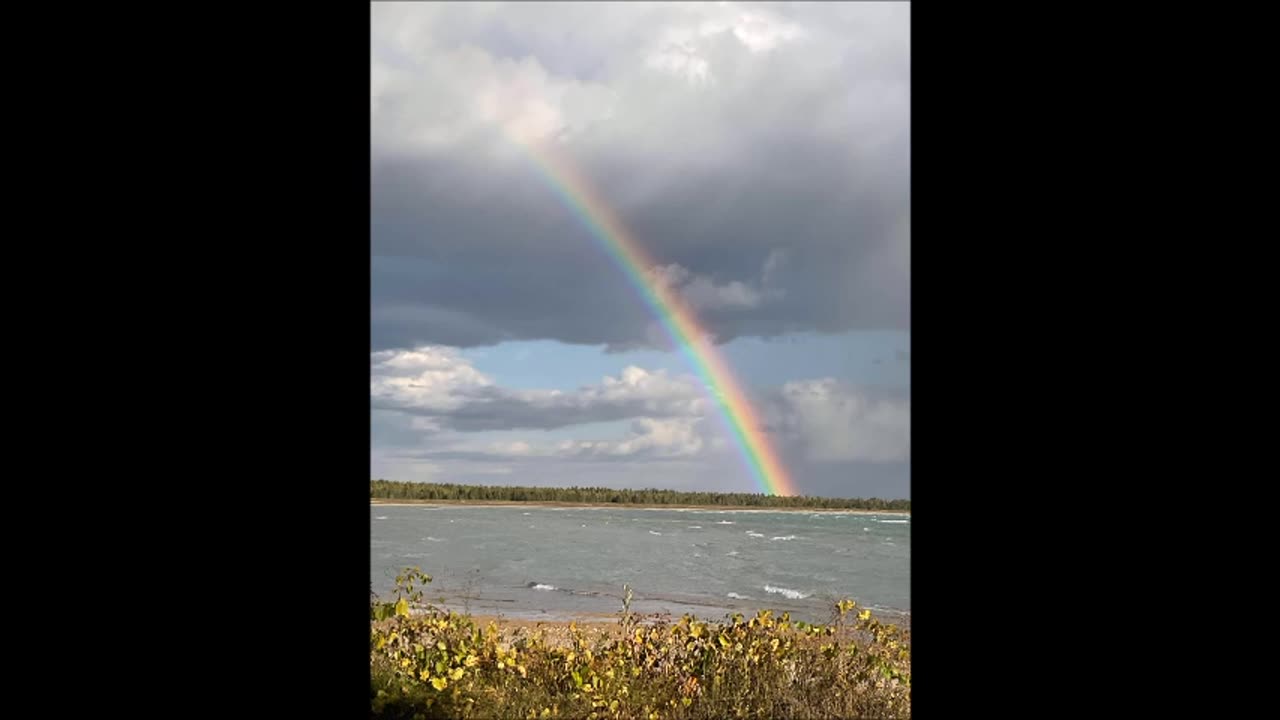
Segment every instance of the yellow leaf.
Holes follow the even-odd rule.
[[[443,677],[438,677],[431,680],[432,686],[438,691],[443,691],[447,687],[448,683],[447,679]]]
[[[449,678],[456,681],[462,678],[465,672],[463,668],[457,668],[449,672]]]
[[[409,616],[409,606],[407,600],[401,597],[395,606],[395,613],[399,616]]]

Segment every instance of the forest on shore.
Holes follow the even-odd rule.
[[[744,493],[698,492],[652,489],[633,490],[597,487],[531,487],[402,482],[377,479],[371,481],[371,499],[396,500],[489,501],[643,505],[756,507],[846,509],[907,512],[911,509],[909,499],[851,498],[834,498],[810,496],[786,496]]]

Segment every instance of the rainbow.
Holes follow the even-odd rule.
[[[665,332],[689,362],[716,407],[755,482],[763,493],[788,496],[798,494],[785,468],[763,429],[763,425],[723,356],[709,339],[690,307],[664,285],[650,282],[645,273],[657,266],[612,210],[566,159],[537,144],[515,141],[514,145],[531,160],[566,207],[575,214],[610,258],[615,262],[660,323]]]

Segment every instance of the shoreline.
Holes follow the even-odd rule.
[[[526,633],[541,629],[555,633],[566,631],[572,626],[591,631],[602,631],[613,634],[620,628],[620,613],[530,611],[509,613],[495,612],[491,609],[479,610],[467,613],[460,607],[436,605],[437,608],[468,617],[481,628],[491,622],[505,633],[523,629]],[[681,615],[667,612],[649,613],[636,613],[632,613],[638,626],[650,627],[660,620],[670,624],[680,621]],[[911,629],[911,612],[900,612],[872,611],[873,617],[887,624],[892,624],[907,630]],[[753,610],[735,610],[748,619],[761,610],[769,610],[778,618],[787,610],[762,606]],[[693,615],[702,622],[717,623],[725,621],[720,617]],[[817,624],[827,624],[824,620]]]
[[[506,506],[595,509],[615,508],[633,510],[664,510],[752,511],[759,512],[796,512],[812,514],[827,513],[870,515],[895,515],[910,516],[910,511],[896,510],[877,510],[834,508],[776,507],[713,505],[643,504],[617,503],[582,503],[543,501],[467,500],[418,500],[370,498],[371,506],[405,507],[422,506],[444,507],[449,506],[499,507]]]

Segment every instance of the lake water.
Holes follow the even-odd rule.
[[[566,508],[516,506],[371,506],[371,561],[373,589],[383,596],[394,586],[395,573],[406,566],[418,566],[433,577],[425,601],[475,613],[551,619],[622,610],[623,584],[630,584],[634,594],[632,610],[641,613],[669,612],[718,619],[730,612],[771,608],[808,621],[826,621],[831,601],[846,596],[887,615],[910,611],[910,518],[905,515],[700,509]]]

